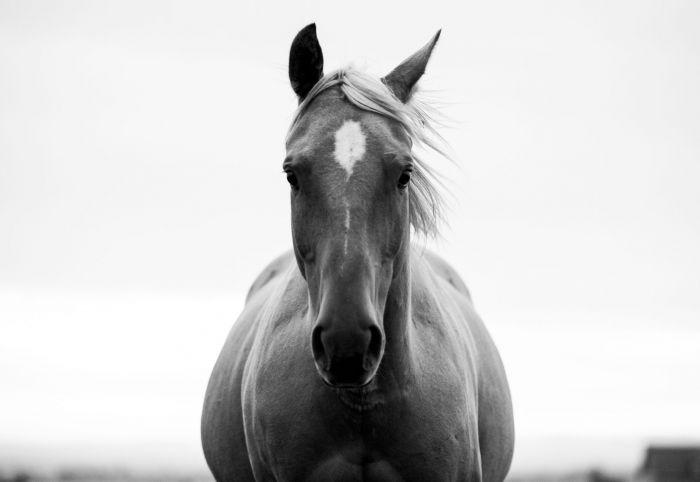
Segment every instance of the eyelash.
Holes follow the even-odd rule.
[[[398,183],[398,188],[402,190],[407,188],[412,176],[412,169],[407,169],[402,172],[402,173],[399,178]]]
[[[286,177],[287,181],[294,190],[296,190],[299,188],[298,184],[298,180],[295,174],[290,170],[285,169],[284,172],[286,173]]]

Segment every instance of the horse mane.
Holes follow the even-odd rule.
[[[427,151],[431,150],[443,157],[450,159],[446,151],[446,143],[434,128],[436,110],[414,94],[405,104],[396,98],[386,85],[373,77],[354,68],[348,67],[329,73],[319,80],[299,105],[293,117],[290,132],[317,96],[328,89],[337,86],[349,102],[358,108],[384,116],[398,122],[412,141],[413,146]],[[411,149],[414,167],[409,188],[409,215],[410,223],[416,233],[434,237],[443,218],[443,199],[437,187],[443,185],[437,172],[429,166]]]

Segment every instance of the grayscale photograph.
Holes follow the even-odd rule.
[[[458,481],[477,482],[700,482],[700,3],[689,0],[390,2],[116,0],[0,0],[0,482]]]

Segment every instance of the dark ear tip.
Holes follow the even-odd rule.
[[[442,29],[439,29],[435,35],[434,36],[430,43],[433,47],[436,45],[441,35]]]
[[[315,22],[309,24],[303,28],[299,31],[296,37],[300,37],[308,35],[313,35],[315,38],[316,34],[316,26]]]
[[[300,30],[294,38],[290,49],[289,60],[289,76],[291,85],[297,96],[301,99],[305,97],[318,80],[322,77],[323,67],[323,54],[316,33],[316,23],[311,23]]]
[[[316,30],[316,23],[311,23],[306,26],[299,31],[294,38],[292,42],[292,48],[297,45],[311,45],[318,44],[318,40]]]

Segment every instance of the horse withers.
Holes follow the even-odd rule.
[[[242,314],[234,325],[214,367],[205,398],[202,420],[202,440],[207,463],[217,480],[329,480],[503,481],[512,459],[514,433],[510,395],[502,363],[487,330],[475,312],[467,289],[454,269],[431,251],[411,245],[411,233],[430,234],[435,230],[440,204],[429,167],[416,153],[417,146],[438,148],[432,139],[430,117],[413,95],[416,83],[423,73],[440,33],[381,80],[350,68],[323,75],[323,57],[313,23],[299,32],[291,45],[289,78],[300,103],[287,136],[283,168],[290,186],[293,249],[268,265],[251,286]]]

